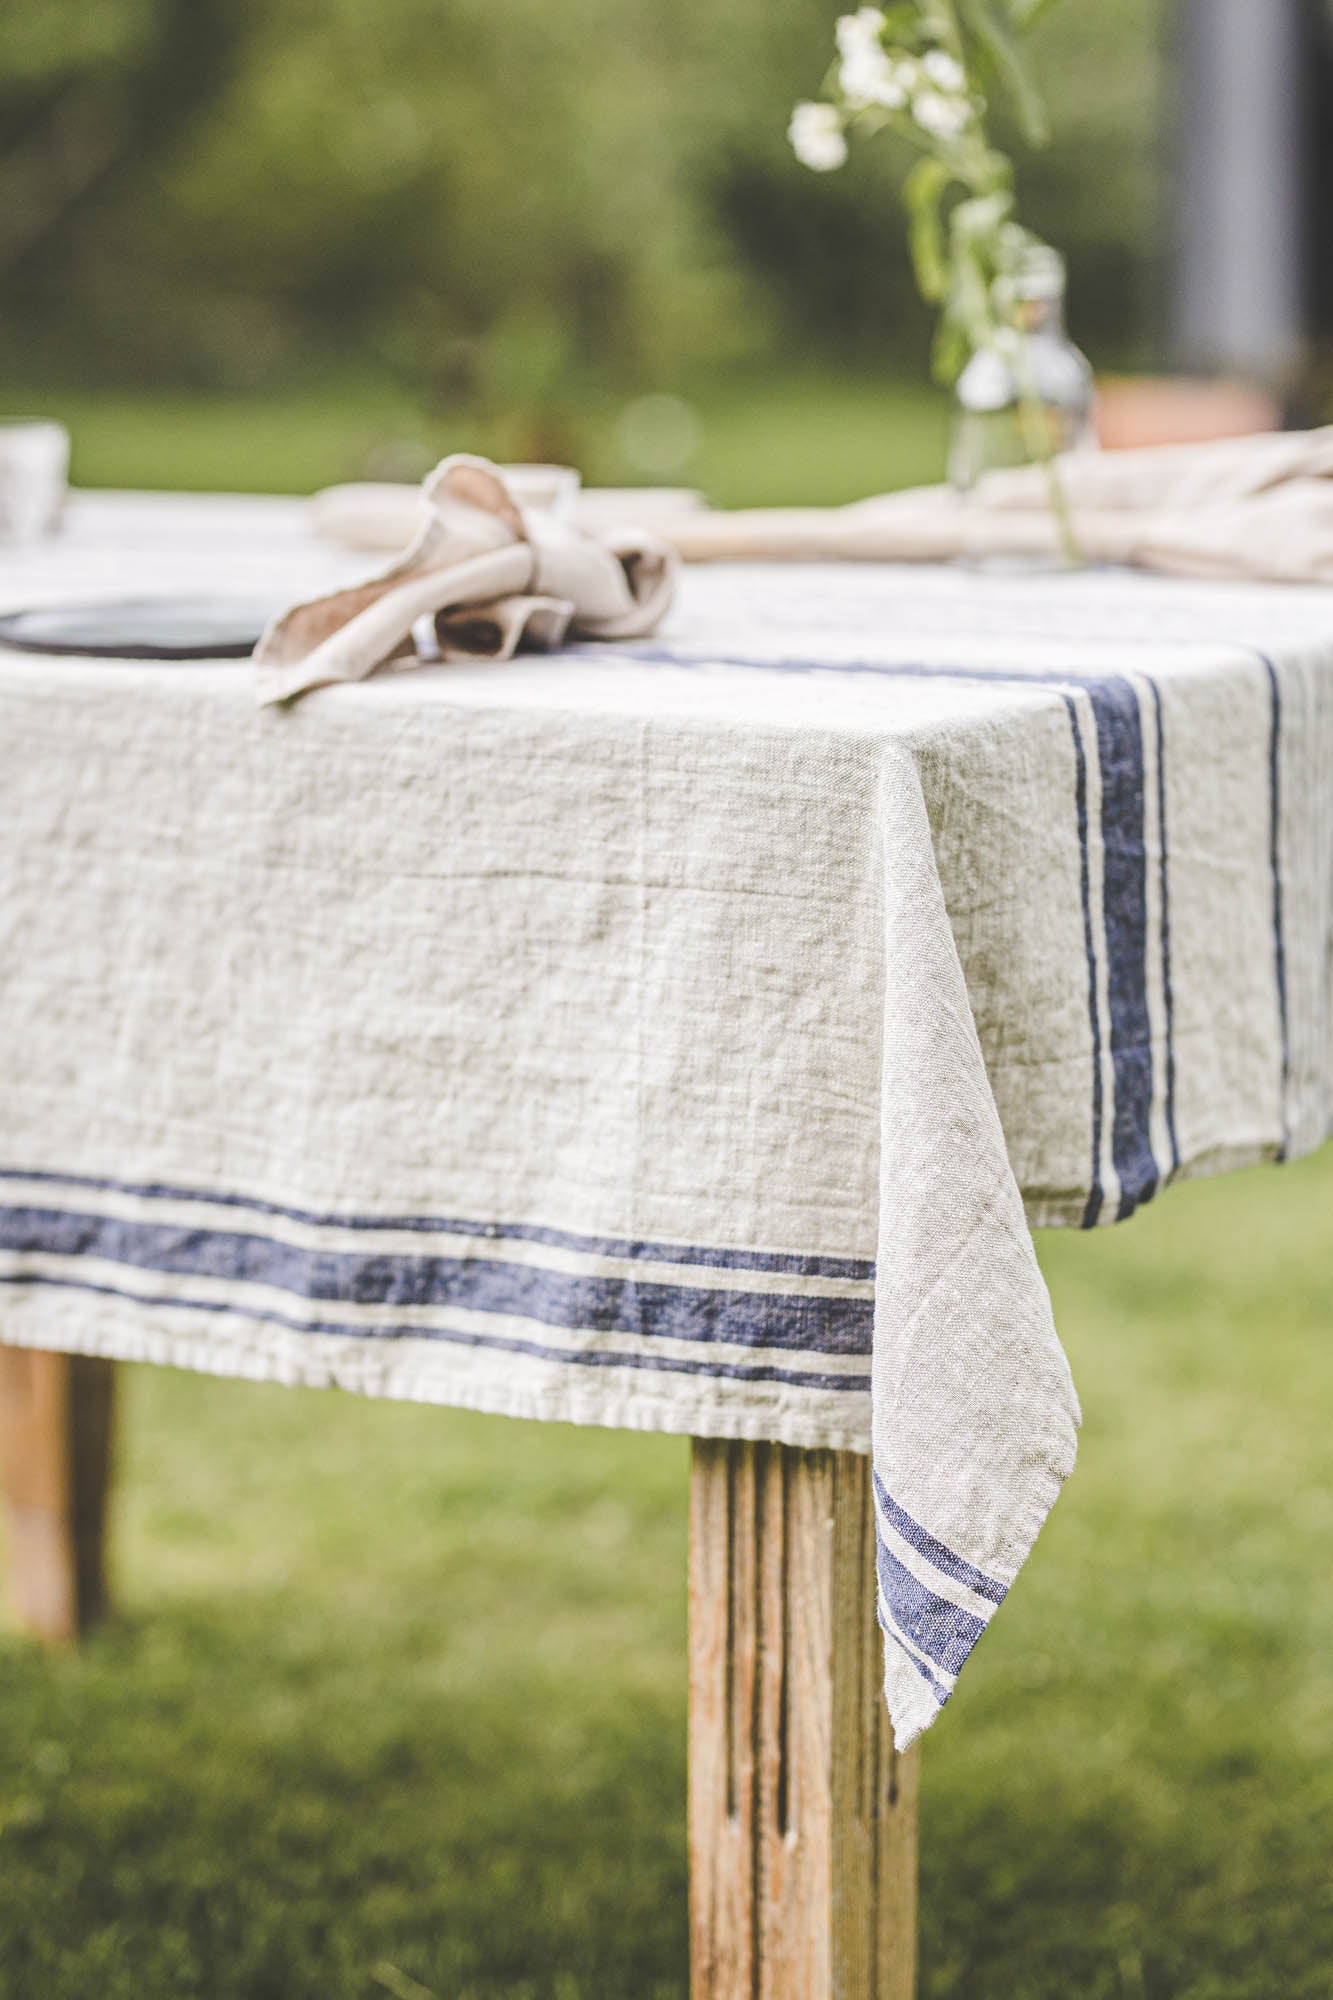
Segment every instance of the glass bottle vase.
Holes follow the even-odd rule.
[[[1067,336],[1064,319],[1065,266],[1058,252],[1037,244],[1026,253],[1014,279],[1018,337],[1005,352],[993,345],[976,350],[958,378],[948,465],[949,484],[966,494],[985,473],[1096,447],[1094,386],[1091,368],[1081,351]]]

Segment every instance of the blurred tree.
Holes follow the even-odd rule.
[[[36,0],[9,0],[0,21],[0,131],[6,139],[0,170],[0,285],[9,314],[39,322],[68,299],[70,274],[98,268],[98,231],[146,197],[156,171],[169,161],[180,139],[195,127],[225,86],[229,62],[243,35],[243,17],[231,0]]]
[[[869,158],[835,186],[813,184],[790,157],[784,136],[791,101],[816,87],[831,43],[828,0],[535,0],[245,0],[6,0],[0,15],[0,366],[56,376],[248,385],[321,363],[372,362],[443,402],[551,409],[589,385],[668,385],[697,366],[794,350],[816,359],[897,350],[919,365],[927,338],[907,273],[891,163]],[[1122,350],[1137,334],[1132,275],[1153,235],[1151,146],[1156,0],[1074,0],[1044,37],[1058,145],[1030,171],[1035,223],[1070,250],[1083,339]]]

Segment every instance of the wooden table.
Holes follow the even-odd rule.
[[[909,2000],[916,1987],[917,1750],[897,1754],[881,1692],[882,1654],[874,1607],[874,1541],[867,1459],[856,1454],[696,1438],[690,1485],[689,1799],[692,2000]],[[115,1365],[89,1357],[0,1346],[0,1475],[5,1503],[12,1604],[20,1625],[54,1645],[73,1645],[107,1611],[106,1528],[114,1439]]]
[[[6,735],[15,782],[50,757],[66,810],[87,792],[90,753],[115,785],[56,842],[71,901],[52,904],[49,877],[30,870],[24,910],[52,918],[27,1013],[45,1064],[21,1096],[28,1152],[13,1168],[145,1206],[144,1231],[198,1200],[211,1239],[238,1196],[273,1193],[305,1235],[425,1212],[476,1241],[500,1221],[562,1216],[563,1135],[592,1112],[601,1059],[624,1130],[669,1143],[687,1102],[692,1163],[647,1224],[599,1189],[604,1206],[573,1213],[580,1270],[634,1235],[662,1259],[683,1243],[695,1292],[713,1244],[741,1257],[723,1272],[746,1295],[768,1252],[831,1254],[839,1305],[874,1310],[884,1190],[953,1189],[971,1151],[955,1134],[947,1163],[912,1146],[886,1171],[880,1106],[897,1090],[907,1133],[929,1131],[945,1094],[916,1091],[917,1054],[979,994],[978,1036],[941,1043],[998,1119],[982,1146],[1013,1209],[1014,1232],[950,1237],[950,1281],[969,1302],[1021,1225],[1110,1221],[1177,1176],[1306,1152],[1326,1137],[1333,595],[1095,574],[1054,580],[895,573],[692,577],[695,640],[615,665],[613,703],[599,666],[571,653],[538,698],[523,680],[453,682],[423,731],[402,686],[380,689],[402,765],[365,760],[356,709],[311,748],[359,788],[361,828],[406,780],[418,804],[435,796],[442,715],[503,716],[502,733],[458,760],[455,807],[415,826],[404,870],[371,869],[376,923],[343,954],[345,883],[317,860],[346,806],[327,762],[319,818],[303,813],[302,762],[203,668],[188,715],[171,683],[140,689],[143,730],[101,672],[15,680],[10,699],[56,695],[38,736]],[[915,1987],[916,1757],[896,1755],[883,1701],[868,1460],[848,1451],[696,1438],[691,1485],[689,1766],[693,1989],[697,2000],[907,2000]],[[226,1123],[234,1080],[194,1056],[238,1008],[256,1123],[328,1101],[317,1067],[270,1113],[269,1029],[291,991],[362,992],[361,960],[406,965],[395,928],[467,941],[474,991],[489,1001],[537,902],[506,904],[508,930],[464,898],[457,928],[422,923],[413,866],[495,818],[499,843],[465,847],[478,880],[519,878],[534,833],[501,751],[540,742],[556,782],[542,824],[573,818],[594,770],[617,775],[604,803],[615,828],[642,793],[643,720],[663,727],[662,826],[682,839],[692,893],[710,898],[694,983],[674,976],[695,932],[665,928],[653,964],[668,1035],[656,1097],[616,1057],[640,1018],[603,1000],[629,932],[570,897],[557,910],[584,927],[579,984],[556,1050],[570,1074],[533,1129],[524,1079],[501,1061],[457,1132],[421,1131],[432,1179],[360,1152],[400,1112],[399,1099],[374,1094],[381,1044],[364,1019],[345,1135],[314,1125],[314,1145],[345,1148],[323,1195],[259,1150],[201,1175],[138,1113],[139,1083],[166,1062],[159,1031],[181,991],[214,999],[174,1053],[184,1129]],[[103,1551],[115,1381],[108,1361],[0,1346],[0,1463],[19,1619],[55,1643],[72,1643],[105,1608]],[[31,554],[8,587],[25,598],[147,589],[246,585],[280,604],[348,580],[345,556],[314,542],[291,501],[120,498],[76,503],[67,540]],[[781,1090],[723,1216],[673,1206],[715,1142],[719,1095],[802,994],[774,970],[829,960],[842,964],[830,1017],[792,1039],[801,1089]],[[181,1300],[121,1288],[127,1318],[109,1332],[89,1287],[47,1321],[10,1293],[11,1337],[134,1356],[140,1313],[156,1308],[168,1330],[149,1356],[234,1372],[239,1350],[180,1335],[174,1312],[214,1311],[249,1268],[181,1273],[154,1251],[143,1270],[180,1279]],[[1000,1377],[1007,1408],[1043,1413],[1028,1464],[1053,1479],[1072,1450],[1072,1397],[1045,1334],[1045,1294],[1025,1266],[1020,1290],[1032,1350]],[[188,847],[124,842],[103,875],[82,865],[109,823],[133,828],[144,771],[169,773],[153,826],[190,822],[198,745],[249,778]],[[933,1009],[907,1009],[909,1037],[880,1036],[884,998],[911,999],[913,954],[885,985],[876,868],[905,834],[895,907],[930,901]],[[560,1362],[493,1341],[491,1376],[413,1376],[412,1399],[614,1423],[620,1413],[586,1394],[505,1398],[513,1376]],[[83,992],[75,1042],[52,996],[79,996],[80,963],[63,946],[98,929],[100,896],[131,892],[146,858],[178,869],[150,877],[143,961],[101,935],[103,982]],[[167,961],[112,1079],[118,1120],[85,1150],[86,1057],[156,954]],[[211,873],[188,954],[175,959],[173,886],[262,806],[255,825],[303,827],[307,843],[240,842],[240,874]],[[263,1374],[385,1392],[384,1369],[366,1360],[378,1319],[359,1318],[336,1331],[341,1354],[308,1363],[277,1345]],[[849,1174],[826,1239],[805,1196],[799,1105],[829,1097],[860,1114],[830,1127],[821,1170]],[[500,1114],[509,1162],[541,1164],[543,1182],[472,1205],[469,1142]],[[551,918],[505,991],[508,1035],[532,1040],[549,1004],[542,957],[564,946]],[[202,945],[272,895],[276,909],[255,956],[235,993]],[[669,1429],[772,1431],[759,1404],[678,1400]],[[726,980],[736,886],[773,904],[737,983]],[[787,1375],[811,1401],[781,1434],[849,1447],[864,1433]],[[294,951],[315,885],[331,952],[308,960]],[[1005,896],[973,893],[977,814]],[[907,866],[933,811],[946,838],[917,879]],[[695,759],[703,742],[728,745],[700,800]],[[695,1073],[698,1012],[727,1031]],[[881,786],[887,753],[909,755],[913,784]],[[920,1437],[923,1462],[939,1459],[942,1401]],[[389,1015],[415,1005],[417,971],[389,990]],[[813,840],[788,797],[821,801]],[[866,1357],[822,1340],[816,1351],[863,1371]],[[548,721],[569,703],[577,758]],[[1012,1178],[994,1143],[1009,1130],[1022,1159]],[[450,966],[423,949],[419,978],[442,982]],[[1012,1329],[1012,1287],[985,1308]],[[914,1195],[906,1219],[941,1250]],[[947,1222],[980,1206],[949,1191]],[[969,1410],[968,1437],[988,1438],[981,1407]],[[764,812],[736,819],[737,786]],[[323,1046],[317,1021],[288,1045]],[[739,1128],[749,1085],[727,1098]],[[952,933],[951,893],[970,920]]]

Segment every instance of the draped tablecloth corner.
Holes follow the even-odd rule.
[[[833,566],[688,572],[670,625],[657,641],[399,674],[313,694],[292,713],[254,710],[247,666],[0,657],[0,1236],[0,1305],[5,1340],[548,1418],[872,1452],[887,1696],[900,1745],[930,1724],[1018,1571],[1073,1462],[1078,1407],[1028,1230],[1124,1219],[1173,1179],[1310,1150],[1329,1133],[1333,935],[1333,593],[1090,574],[1042,578]],[[229,587],[282,602],[337,586],[352,566],[310,540],[295,503],[79,500],[60,544],[0,558],[0,594],[15,602],[141,588]]]

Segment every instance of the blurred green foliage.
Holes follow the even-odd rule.
[[[831,52],[832,0],[452,0],[6,0],[0,15],[0,370],[14,380],[241,388],[279,384],[353,361],[446,409],[559,411],[593,381],[623,390],[676,385],[706,368],[778,358],[810,363],[889,356],[923,370],[928,330],[908,273],[893,154],[873,147],[842,176],[811,177],[790,158],[784,132],[791,101],[816,89]],[[1155,220],[1159,0],[1066,0],[1037,36],[1036,60],[1053,109],[1054,145],[1021,166],[1026,212],[1071,257],[1076,328],[1100,359],[1129,360],[1144,347]]]

